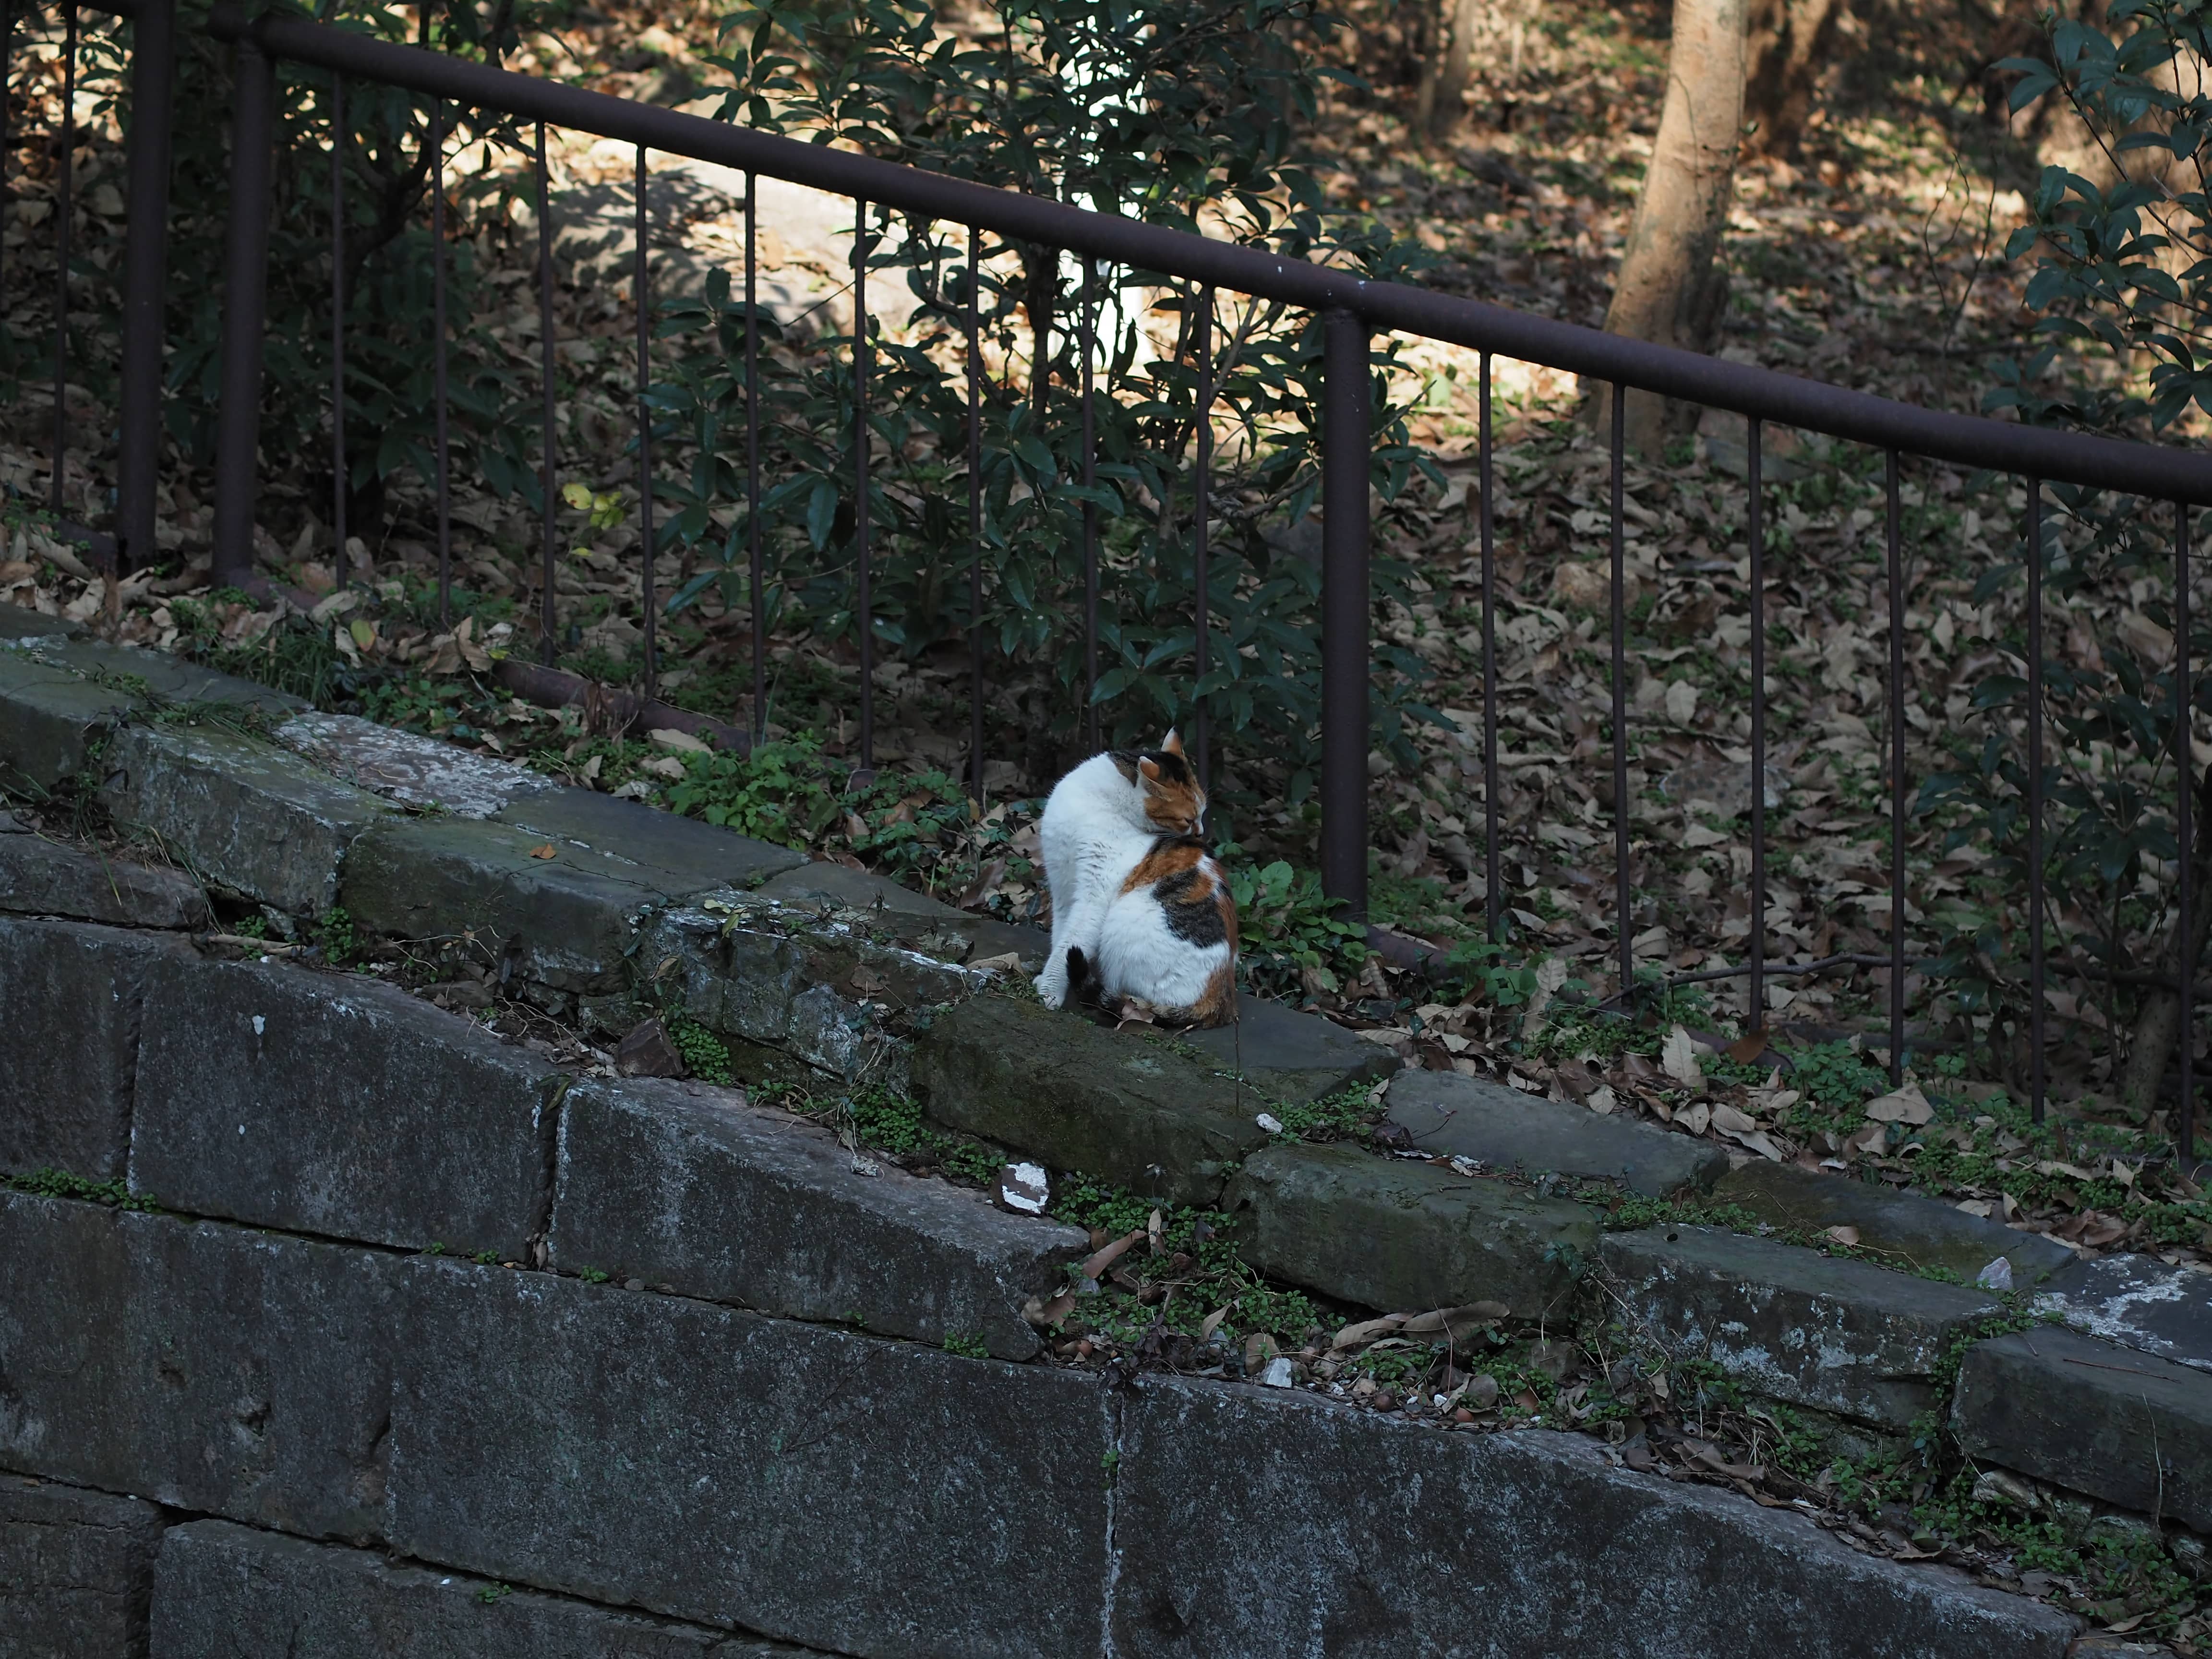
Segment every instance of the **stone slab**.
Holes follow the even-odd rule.
[[[106,679],[164,705],[204,704],[279,718],[308,709],[308,701],[252,681],[220,672],[171,653],[136,646],[107,644],[85,632],[37,648],[46,659],[85,678]]]
[[[594,791],[565,787],[549,792],[519,795],[492,815],[496,822],[508,823],[565,848],[595,851],[640,872],[639,878],[670,900],[726,885],[747,889],[765,878],[805,864],[805,853],[755,840],[702,822]]]
[[[283,723],[271,733],[276,741],[336,778],[409,808],[439,810],[465,819],[487,817],[518,799],[552,792],[563,787],[520,764],[470,751],[453,744],[352,716],[309,710]]]
[[[825,860],[808,862],[769,878],[755,890],[761,896],[785,903],[869,910],[880,909],[896,916],[935,921],[958,921],[974,920],[969,914],[875,873]]]
[[[155,1581],[152,1659],[798,1659],[804,1650],[524,1590],[473,1576],[392,1562],[376,1553],[270,1534],[216,1520],[173,1527],[162,1540]]]
[[[571,1273],[587,1267],[791,1318],[840,1322],[940,1346],[950,1338],[981,1340],[995,1356],[1022,1360],[1037,1352],[1038,1336],[1021,1316],[1024,1302],[1058,1288],[1062,1266],[1088,1253],[1082,1231],[998,1210],[982,1193],[871,1164],[868,1174],[827,1129],[745,1104],[741,1094],[695,1084],[638,1081],[624,1085],[585,1082],[570,1090],[562,1109],[552,1264]]]
[[[42,642],[28,650],[0,648],[0,785],[40,798],[84,773],[88,756],[96,754],[108,730],[135,707],[134,696],[112,686],[94,684],[46,660]]]
[[[0,1475],[0,1654],[9,1659],[118,1659],[145,1652],[149,1596],[162,1528],[159,1509],[140,1500],[9,1475]]]
[[[563,843],[512,825],[442,817],[387,820],[359,839],[350,850],[340,882],[339,901],[357,925],[385,938],[442,939],[470,933],[491,952],[512,951],[523,978],[565,991],[610,991],[619,988],[636,913],[665,897],[635,864]],[[534,859],[532,850],[553,845],[553,856]]]
[[[1832,1173],[1757,1159],[1731,1170],[1715,1184],[1715,1200],[1740,1206],[1776,1228],[1815,1236],[1838,1224],[1856,1228],[1862,1248],[1896,1257],[1904,1267],[1943,1269],[1972,1284],[1984,1267],[2001,1255],[2010,1261],[2016,1286],[2026,1290],[2075,1258],[2073,1251],[2054,1240],[1962,1212],[1940,1200]]]
[[[2200,1370],[2212,1371],[2212,1273],[2169,1267],[2151,1256],[2118,1254],[2094,1260],[2078,1260],[2061,1268],[2046,1281],[2037,1308],[2059,1314],[2068,1324],[2087,1334]]]
[[[407,1366],[394,1395],[393,1542],[402,1553],[497,1577],[851,1654],[1096,1658],[1107,1568],[1110,1405],[1094,1380],[825,1329],[678,1297],[417,1257],[408,1267]]]
[[[1223,1068],[1237,1071],[1255,1087],[1287,1103],[1304,1103],[1392,1075],[1400,1064],[1395,1054],[1318,1015],[1303,1012],[1271,1000],[1239,995],[1237,1020],[1232,1025],[1182,1032],[1181,1038]]]
[[[2002,1305],[1984,1292],[1905,1275],[1859,1261],[1707,1227],[1678,1226],[1607,1234],[1600,1252],[1620,1301],[1617,1316],[1674,1356],[1711,1359],[1751,1392],[1901,1430],[1935,1403],[1934,1373],[1955,1337]]]
[[[1210,1386],[1146,1376],[1125,1410],[1115,1496],[1116,1571],[1109,1650],[1124,1659],[1276,1655],[1571,1656],[1579,1659],[2061,1659],[2078,1622],[2057,1609],[1975,1586],[1960,1573],[1863,1557],[1789,1510],[1763,1510],[1733,1494],[1609,1467],[1607,1449],[1589,1438],[1542,1431],[1451,1435],[1284,1390]]]
[[[0,1467],[149,1498],[162,1504],[302,1534],[368,1541],[384,1529],[385,1436],[390,1411],[391,1324],[398,1260],[382,1254],[246,1231],[234,1227],[0,1190]]]
[[[884,1024],[969,998],[989,982],[988,975],[900,944],[896,930],[874,927],[867,912],[811,913],[729,888],[650,916],[635,954],[640,975],[654,998],[720,1036],[786,1054],[806,1066],[854,1082],[865,1076],[897,1088],[906,1079],[906,1050],[888,1036]]]
[[[546,1226],[558,1087],[567,1080],[550,1062],[472,1023],[364,975],[187,958],[160,963],[149,971],[130,1166],[131,1185],[176,1209],[327,1237],[520,1259]]]
[[[144,979],[154,963],[172,959],[186,947],[175,939],[64,921],[0,917],[0,1170],[18,1174],[50,1167],[100,1182],[121,1178],[125,1174]]]
[[[1595,1260],[1598,1231],[1593,1213],[1579,1205],[1540,1197],[1501,1179],[1465,1176],[1422,1161],[1385,1158],[1343,1145],[1271,1146],[1248,1159],[1224,1201],[1237,1222],[1237,1243],[1243,1258],[1261,1271],[1348,1302],[1386,1311],[1425,1310],[1487,1300],[1504,1304],[1517,1318],[1561,1311],[1572,1291],[1575,1269]]]
[[[57,615],[48,615],[24,607],[0,603],[0,641],[51,638],[57,639],[81,636],[88,632],[82,624]]]
[[[118,860],[100,851],[49,839],[0,813],[0,912],[64,918],[145,928],[173,929],[205,926],[209,917],[206,896],[199,884],[180,871]]]
[[[1620,1115],[1601,1115],[1574,1103],[1542,1099],[1498,1084],[1446,1072],[1408,1069],[1395,1075],[1387,1096],[1390,1121],[1407,1128],[1419,1151],[1469,1158],[1497,1168],[1621,1180],[1633,1190],[1656,1198],[1709,1190],[1729,1167],[1727,1152],[1717,1146]]]
[[[292,915],[319,916],[337,903],[339,868],[352,842],[392,811],[380,799],[330,777],[286,750],[221,725],[175,723],[124,727],[102,757],[101,800],[120,822],[156,836],[170,854],[204,879]]]
[[[1268,1135],[1255,1121],[1266,1103],[1160,1037],[1103,1030],[1080,1017],[1006,996],[986,994],[938,1016],[915,1040],[910,1073],[917,1094],[936,1121],[1033,1154],[1056,1170],[1084,1172],[1170,1202],[1209,1206],[1218,1200],[1232,1164],[1265,1145]]]
[[[878,917],[902,941],[920,951],[958,962],[1014,953],[1030,975],[1041,971],[1050,939],[1044,931],[959,909],[874,873],[825,860],[812,862],[769,878],[754,890],[761,897],[814,909],[858,909]]]
[[[1970,1455],[2133,1510],[2179,1521],[2199,1532],[2212,1531],[2212,1376],[2060,1327],[2045,1327],[1978,1343],[1965,1356],[1954,1401],[1953,1425]]]

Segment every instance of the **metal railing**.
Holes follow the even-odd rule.
[[[551,204],[544,151],[549,125],[633,144],[636,149],[639,448],[647,629],[654,614],[646,240],[648,149],[719,163],[745,173],[746,477],[757,730],[764,685],[755,182],[763,176],[850,198],[855,204],[853,483],[861,764],[873,762],[873,624],[868,508],[867,213],[870,204],[969,229],[966,328],[969,530],[980,553],[982,387],[975,280],[982,232],[1078,256],[1082,260],[1083,480],[1093,479],[1091,375],[1097,270],[1103,264],[1261,298],[1322,319],[1321,864],[1324,891],[1365,915],[1370,596],[1368,519],[1372,397],[1369,347],[1379,330],[1470,348],[1480,354],[1480,532],[1486,921],[1500,939],[1498,673],[1491,373],[1497,356],[1572,372],[1612,386],[1609,477],[1611,778],[1616,927],[1621,986],[1633,987],[1625,532],[1625,395],[1632,389],[1746,417],[1751,631],[1749,979],[1751,1020],[1763,1024],[1765,981],[1827,965],[1767,961],[1765,427],[1769,422],[1879,448],[1884,453],[1890,752],[1889,1070],[1901,1075],[1905,1056],[1907,764],[1899,459],[1903,454],[2016,476],[2027,484],[2027,872],[2032,1109],[2045,1103],[2044,569],[2050,561],[2041,490],[2050,483],[2103,488],[2171,504],[2179,613],[2172,735],[2179,765],[2179,938],[2190,936],[2193,904],[2188,685],[2188,508],[2212,503],[2212,456],[1927,409],[755,131],[276,15],[216,9],[211,31],[235,49],[233,131],[212,573],[218,582],[251,581],[265,278],[272,167],[275,64],[280,59],[428,96],[438,173],[431,191],[436,252],[437,559],[442,607],[451,574],[446,410],[444,131],[447,103],[534,123],[543,386],[544,645],[554,632],[556,460]],[[136,20],[118,525],[124,557],[151,548],[173,0],[110,0],[103,8]],[[1205,539],[1215,385],[1210,340],[1200,333],[1195,485],[1197,672],[1203,676],[1208,641]],[[1096,508],[1083,514],[1084,665],[1096,684],[1100,568]],[[980,556],[971,562],[971,763],[979,792],[984,767]],[[2193,1149],[2192,963],[2177,975],[2181,1004],[2179,1141]],[[334,289],[337,532],[344,549],[343,289]],[[333,152],[333,205],[343,188],[342,158]],[[67,444],[57,383],[57,458]]]

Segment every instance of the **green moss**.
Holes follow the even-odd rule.
[[[4,1177],[5,1184],[11,1189],[37,1195],[93,1202],[124,1210],[151,1212],[158,1207],[151,1195],[132,1193],[122,1179],[98,1182],[64,1170],[44,1167],[27,1173]]]

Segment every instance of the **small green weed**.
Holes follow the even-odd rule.
[[[735,1081],[727,1047],[720,1038],[696,1022],[681,1015],[670,1017],[664,1024],[690,1074],[705,1082],[727,1086]]]
[[[5,1184],[12,1189],[31,1194],[98,1203],[110,1207],[138,1212],[153,1212],[158,1206],[149,1194],[132,1194],[121,1178],[100,1182],[63,1170],[44,1167],[27,1173],[5,1177]]]
[[[943,1342],[943,1348],[947,1352],[970,1358],[985,1358],[988,1357],[988,1346],[981,1335],[947,1332]]]
[[[585,1267],[580,1271],[578,1277],[584,1282],[593,1285],[602,1285],[609,1282],[611,1276],[607,1272],[593,1267]]]

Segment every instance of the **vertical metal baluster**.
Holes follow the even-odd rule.
[[[745,238],[745,408],[746,428],[748,563],[751,605],[751,645],[753,678],[753,711],[751,729],[755,743],[765,742],[766,708],[764,560],[760,513],[758,359],[758,319],[755,242],[757,174],[747,173],[744,209]]]
[[[1767,701],[1765,682],[1766,620],[1765,611],[1765,571],[1763,527],[1763,422],[1758,417],[1747,418],[1747,540],[1751,621],[1750,672],[1752,683],[1749,979],[1747,1032],[1763,1031],[1765,1026],[1765,942],[1767,896],[1765,870],[1766,769],[1765,754]]]
[[[2043,883],[2043,726],[2041,701],[2043,691],[2043,655],[2042,637],[2043,520],[2039,479],[2029,477],[2027,483],[2027,776],[2028,780],[2027,872],[2029,890],[2031,1095],[2032,1121],[2039,1125],[2044,1118],[2045,1073],[2044,1050],[2045,913]]]
[[[538,268],[540,301],[542,404],[541,485],[543,495],[541,628],[541,661],[550,665],[556,655],[556,584],[557,495],[556,349],[549,172],[545,123],[539,121],[536,130],[536,180],[539,227]]]
[[[1210,668],[1209,541],[1208,532],[1212,440],[1210,415],[1215,392],[1212,338],[1215,290],[1206,286],[1200,290],[1194,348],[1199,372],[1194,402],[1196,446],[1194,515],[1194,756],[1200,787],[1204,790],[1210,781],[1209,727],[1204,696],[1200,690]]]
[[[635,272],[639,470],[642,544],[641,600],[643,611],[644,696],[649,702],[657,696],[657,600],[654,568],[656,549],[651,455],[651,415],[647,401],[650,385],[650,299],[648,239],[648,184],[646,146],[638,145],[635,161]]]
[[[6,169],[6,161],[13,148],[11,71],[15,10],[12,0],[0,0],[0,224],[11,219],[15,191]],[[4,249],[0,249],[0,319],[9,314],[4,296]]]
[[[866,290],[867,260],[866,230],[867,203],[856,201],[854,307],[856,622],[859,631],[860,688],[860,737],[862,769],[872,770],[873,704],[872,691],[872,617],[870,556],[871,508],[869,472],[871,435],[868,417],[869,349]]]
[[[2191,669],[2190,519],[2186,503],[2175,502],[2175,751],[2177,762],[2177,826],[2179,846],[2178,937],[2184,941],[2178,990],[2179,1001],[2179,1092],[2176,1118],[2178,1165],[2183,1175],[2195,1177],[2193,1050],[2194,982],[2197,966],[2185,944],[2192,938],[2194,765],[2191,738],[2193,702]]]
[[[349,575],[347,546],[347,467],[344,425],[345,217],[343,160],[345,137],[345,84],[343,76],[333,71],[330,164],[331,277],[331,434],[333,469],[332,504],[336,576],[343,583]]]
[[[1086,256],[1084,261],[1079,341],[1081,361],[1079,374],[1081,465],[1082,483],[1087,495],[1081,509],[1085,599],[1085,727],[1088,746],[1094,750],[1100,747],[1099,713],[1093,697],[1097,681],[1099,586],[1097,509],[1087,493],[1096,486],[1094,392],[1096,263]]]
[[[431,117],[434,319],[434,422],[439,613],[441,629],[451,629],[450,454],[448,422],[446,209],[444,191],[444,112],[442,100],[433,100]]]
[[[266,313],[266,271],[273,165],[275,92],[273,64],[247,36],[234,47],[234,91],[228,222],[226,225],[221,343],[222,356],[210,582],[248,589],[252,582],[258,455]]]
[[[1630,810],[1628,795],[1626,690],[1625,535],[1624,531],[1626,386],[1617,382],[1613,388],[1610,439],[1611,676],[1616,871],[1616,908],[1621,998],[1625,1007],[1632,1008],[1635,983],[1632,941]]]
[[[980,811],[988,805],[984,784],[983,731],[984,719],[983,663],[983,558],[981,460],[982,367],[980,338],[980,229],[969,228],[965,331],[968,393],[967,454],[970,568],[969,572],[971,678],[970,703],[972,793]]]
[[[1906,742],[1904,635],[1905,620],[1898,451],[1887,451],[1885,470],[1890,638],[1888,701],[1891,736],[1891,902],[1890,1073],[1892,1087],[1902,1087],[1904,1069],[1906,790]]]
[[[1494,546],[1492,353],[1480,353],[1480,536],[1483,617],[1483,771],[1485,798],[1486,936],[1494,943],[1503,944],[1498,786]]]
[[[1367,757],[1369,744],[1369,496],[1372,385],[1367,324],[1348,310],[1334,309],[1322,314],[1323,369],[1320,416],[1322,475],[1321,864],[1324,894],[1341,902],[1341,919],[1364,924],[1367,915]]]
[[[142,0],[132,29],[131,99],[124,263],[117,526],[119,557],[126,568],[148,567],[156,556],[157,487],[162,457],[163,336],[167,268],[167,227],[174,97],[174,0]],[[5,21],[0,20],[0,89],[5,86]]]
[[[56,315],[53,348],[54,430],[51,505],[57,517],[64,514],[68,435],[66,402],[67,342],[75,131],[73,106],[76,68],[77,9],[74,0],[64,6],[65,28],[63,94],[57,186],[56,244],[57,247]]]

